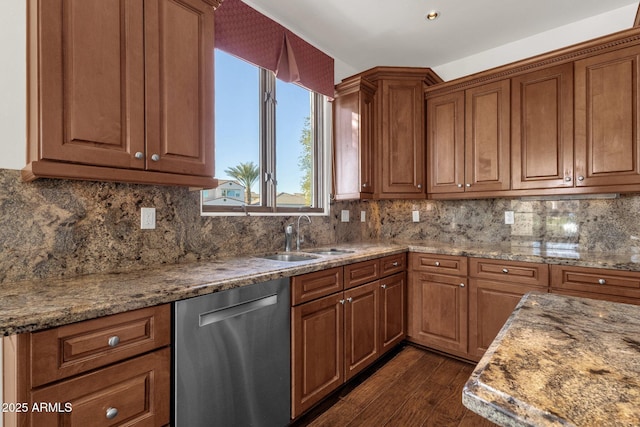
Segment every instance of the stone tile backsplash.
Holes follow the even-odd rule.
[[[200,217],[198,192],[174,187],[43,179],[30,183],[21,183],[19,170],[0,170],[0,283],[36,278],[55,278],[95,273],[127,271],[167,264],[282,250],[284,243],[283,228],[297,217]],[[453,243],[466,242],[564,245],[578,250],[640,253],[640,195],[623,196],[609,200],[526,200],[492,199],[465,201],[388,201],[334,202],[329,217],[312,217],[312,224],[302,228],[306,238],[305,246],[376,240],[434,240]],[[156,230],[140,230],[140,207],[156,207]],[[507,209],[515,212],[515,225],[504,225],[504,213]],[[350,211],[350,220],[347,224],[340,221],[341,209]],[[412,223],[411,210],[420,211],[420,222]],[[360,211],[366,212],[366,223],[360,222]]]

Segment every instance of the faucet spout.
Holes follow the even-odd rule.
[[[299,251],[301,242],[303,242],[304,238],[301,238],[300,231],[300,221],[303,217],[307,219],[308,223],[311,224],[311,220],[309,216],[307,215],[301,215],[300,217],[299,215],[297,222],[296,243],[296,250]]]

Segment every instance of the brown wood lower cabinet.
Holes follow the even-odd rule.
[[[170,379],[171,367],[170,335],[171,315],[169,304],[104,317],[41,331],[5,337],[3,343],[3,401],[7,404],[22,404],[21,411],[4,412],[4,426],[101,426],[112,425],[145,426],[161,426],[169,424],[170,410]]]
[[[635,272],[607,269],[583,267],[556,265],[551,265],[551,292],[582,297],[634,304],[640,304],[640,272]]]
[[[402,254],[354,264],[342,267],[292,277],[292,319],[291,326],[292,348],[292,418],[296,418],[319,402],[344,383],[369,366],[385,352],[403,340],[406,334],[406,317],[405,282],[406,256]],[[298,290],[303,287],[313,290],[313,299],[309,302],[307,293]],[[362,284],[361,277],[366,277],[372,281]],[[381,277],[380,271],[385,271],[388,276]],[[335,292],[336,287],[340,287],[341,291]]]

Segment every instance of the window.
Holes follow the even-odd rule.
[[[259,214],[263,215],[305,213],[326,214],[328,206],[327,173],[328,144],[325,117],[329,104],[324,96],[292,83],[286,83],[276,79],[273,72],[257,67],[231,55],[216,49],[215,54],[215,112],[216,176],[219,180],[218,188],[201,191],[202,214]]]

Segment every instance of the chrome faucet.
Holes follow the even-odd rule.
[[[286,253],[291,251],[293,236],[293,224],[290,224],[285,227],[285,249]]]
[[[308,221],[309,224],[311,224],[311,220],[308,215],[300,215],[297,221],[296,242],[296,250],[299,251],[300,249],[300,243],[304,241],[304,238],[301,239],[300,230],[300,222],[301,218],[305,217]]]

